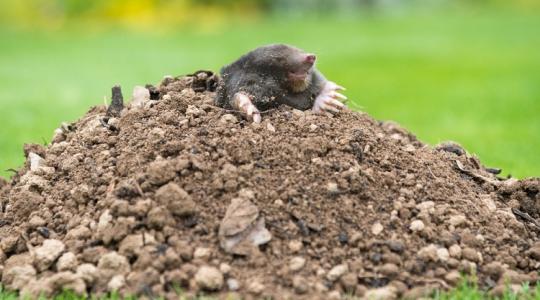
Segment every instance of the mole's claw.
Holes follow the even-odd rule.
[[[347,89],[339,85],[334,82],[329,81],[329,82],[326,83],[325,89],[336,91],[334,90],[340,90],[344,91]]]
[[[323,103],[321,106],[322,109],[328,111],[335,112],[333,113],[338,113],[339,111],[339,109],[332,105],[328,103]]]
[[[341,108],[345,106],[346,105],[341,102],[337,100],[333,99],[330,99],[326,102],[329,104],[334,106],[338,108]]]
[[[334,99],[338,99],[347,100],[348,98],[344,95],[340,93],[336,92],[332,92],[331,95]]]
[[[232,103],[233,108],[243,113],[248,120],[252,120],[256,123],[260,123],[261,119],[260,112],[252,102],[249,96],[242,92],[239,92],[234,95]]]
[[[261,117],[260,113],[255,106],[251,104],[247,109],[247,115],[248,119],[252,119],[255,123],[260,123],[261,121]]]
[[[339,101],[335,99],[334,99],[329,95],[320,95],[316,100],[315,104],[314,105],[313,110],[315,113],[319,113],[323,111],[331,112],[334,113],[338,113],[345,105]]]
[[[252,116],[254,112],[254,106],[252,105],[246,104],[246,113],[248,116]]]
[[[258,112],[254,114],[253,117],[253,122],[256,123],[260,123],[261,121],[261,116],[259,112]]]
[[[323,111],[338,113],[341,109],[345,107],[344,101],[348,99],[346,96],[336,91],[341,90],[344,88],[334,83],[335,82],[327,81],[323,89],[320,93],[316,98],[314,103],[313,110],[316,113]]]

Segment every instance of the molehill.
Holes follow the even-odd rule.
[[[50,145],[25,145],[26,164],[9,182],[0,181],[0,272],[4,287],[32,295],[43,293],[50,295],[67,288],[81,294],[100,294],[115,290],[123,294],[175,297],[180,289],[184,295],[210,294],[220,298],[230,294],[245,298],[339,299],[346,296],[386,299],[401,297],[417,298],[458,284],[461,274],[474,274],[483,288],[499,294],[507,284],[513,289],[524,282],[537,282],[540,263],[540,179],[521,180],[501,178],[454,142],[430,147],[393,122],[379,122],[364,113],[345,111],[335,115],[319,115],[283,107],[265,113],[261,124],[247,122],[234,112],[213,106],[215,82],[210,72],[166,79],[155,87],[148,86],[151,96],[124,106],[116,93],[116,105],[94,107],[77,122],[59,127]]]

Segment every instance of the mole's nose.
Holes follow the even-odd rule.
[[[306,57],[306,62],[313,64],[315,62],[316,58],[317,57],[313,54],[308,54]]]

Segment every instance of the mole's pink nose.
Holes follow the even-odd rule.
[[[306,57],[306,62],[311,63],[309,64],[313,64],[315,62],[316,58],[317,57],[313,54],[308,54]]]

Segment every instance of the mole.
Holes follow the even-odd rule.
[[[223,108],[236,110],[242,113],[247,119],[257,123],[261,122],[261,112],[284,104],[300,110],[312,110],[317,113],[324,112],[338,113],[346,105],[342,102],[348,98],[338,92],[346,89],[327,79],[315,67],[316,56],[293,46],[282,44],[272,44],[257,48],[242,56],[238,60],[220,69],[221,80],[217,88],[215,104]]]

